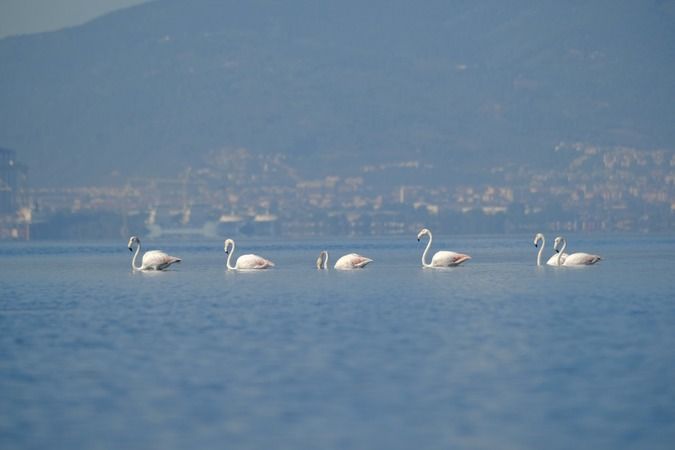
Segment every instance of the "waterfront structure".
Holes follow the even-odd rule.
[[[30,233],[30,226],[32,219],[32,212],[29,205],[30,201],[26,198],[27,170],[26,166],[17,162],[15,151],[0,147],[0,238],[21,239],[29,239]]]

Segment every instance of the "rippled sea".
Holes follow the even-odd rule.
[[[148,249],[161,248],[184,262],[163,273],[132,273],[126,241],[99,243],[1,243],[0,248],[0,449],[176,449],[199,448],[258,449],[672,449],[675,438],[675,236],[568,236],[569,250],[600,254],[605,259],[596,266],[580,268],[536,267],[532,235],[501,237],[435,237],[434,248],[465,252],[474,258],[464,266],[443,271],[420,268],[422,244],[411,238],[278,240],[237,239],[237,253],[256,253],[275,261],[277,268],[259,273],[226,272],[222,242],[143,242]],[[355,251],[376,260],[363,271],[316,271],[314,261],[324,247],[335,257]]]

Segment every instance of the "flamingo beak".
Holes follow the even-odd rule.
[[[420,242],[420,238],[418,238],[417,241]]]
[[[131,247],[128,247],[129,251],[133,251]]]
[[[536,243],[533,244],[535,245],[533,246],[538,247],[538,244]]]
[[[554,252],[559,253],[559,250],[557,249],[554,250],[556,251]]]

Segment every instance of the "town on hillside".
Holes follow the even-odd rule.
[[[242,235],[264,236],[379,235],[412,234],[425,225],[440,233],[523,233],[540,231],[627,232],[672,232],[675,228],[675,151],[617,147],[601,147],[585,143],[561,143],[553,150],[559,154],[560,166],[545,168],[509,165],[491,168],[474,184],[452,182],[452,177],[439,177],[432,163],[417,161],[391,161],[361,167],[349,176],[335,174],[315,179],[305,179],[280,155],[257,155],[243,148],[218,151],[203,167],[187,167],[172,176],[121,179],[115,186],[87,186],[60,188],[31,188],[29,168],[17,161],[17,152],[0,148],[0,238],[20,240],[39,239],[114,239],[134,233],[157,239],[169,236],[192,239]]]

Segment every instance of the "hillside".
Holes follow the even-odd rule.
[[[125,176],[175,174],[186,166],[203,164],[215,152],[243,147],[255,153],[282,154],[300,171],[349,173],[364,165],[411,159],[425,160],[454,177],[472,176],[502,162],[548,164],[556,143],[580,141],[647,148],[673,147],[675,107],[675,19],[673,1],[572,2],[540,1],[429,1],[421,3],[377,0],[365,3],[349,0],[330,5],[312,1],[183,1],[163,0],[119,11],[78,27],[56,32],[0,39],[0,146],[14,149],[30,168],[33,186],[55,186],[121,182]]]

